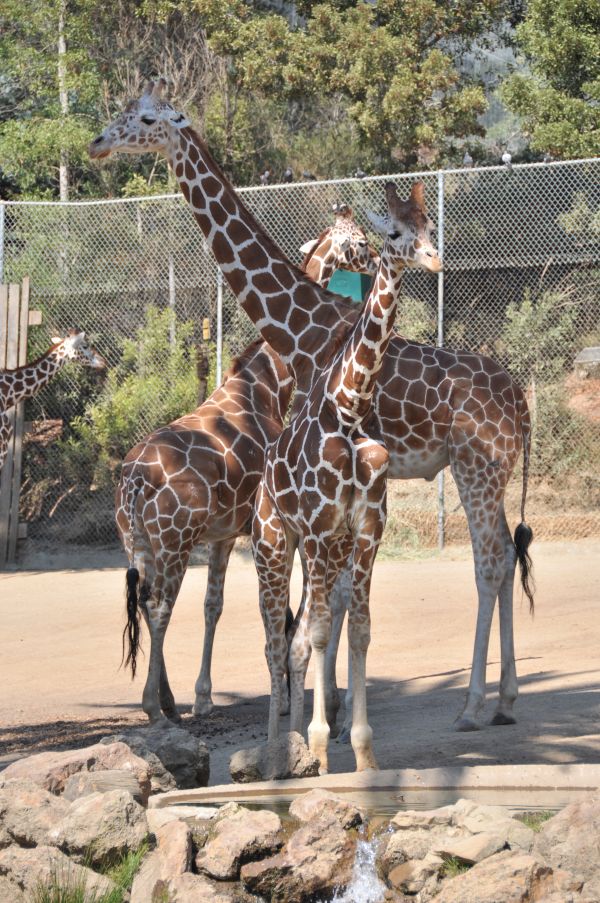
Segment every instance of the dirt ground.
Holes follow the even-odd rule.
[[[467,549],[450,549],[440,556],[409,560],[377,560],[372,591],[372,642],[368,657],[369,710],[379,764],[384,768],[531,762],[600,762],[600,543],[589,541],[569,544],[535,544],[532,550],[538,587],[534,620],[518,595],[515,613],[517,661],[521,692],[516,708],[517,726],[489,728],[470,734],[453,733],[452,723],[461,706],[469,674],[476,609],[472,564]],[[119,556],[89,557],[75,569],[43,569],[0,574],[0,724],[0,766],[27,752],[85,745],[143,718],[139,706],[147,662],[142,658],[139,678],[133,683],[119,667],[124,610],[124,573]],[[217,632],[213,674],[215,710],[207,719],[193,719],[190,713],[203,636],[202,602],[207,569],[192,567],[186,576],[166,639],[166,657],[171,683],[184,718],[184,726],[205,739],[211,750],[211,783],[227,782],[229,754],[266,737],[268,674],[263,654],[264,636],[257,603],[257,583],[252,561],[239,554],[233,556],[226,586],[225,610]],[[490,642],[488,720],[492,712],[499,673],[499,643],[496,623]],[[329,767],[336,772],[354,770],[351,748],[333,741]],[[339,684],[345,687],[346,647],[344,642],[338,666]],[[299,598],[300,570],[294,569],[294,598]],[[64,562],[56,561],[50,567],[64,567]],[[309,692],[307,720],[312,700]]]

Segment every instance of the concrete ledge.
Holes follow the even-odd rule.
[[[550,793],[560,791],[562,797],[569,792],[592,792],[600,788],[600,765],[592,764],[520,764],[512,765],[452,767],[422,770],[404,769],[331,774],[315,778],[235,784],[167,792],[150,798],[148,807],[155,808],[186,803],[211,804],[236,800],[259,801],[264,798],[283,797],[291,798],[316,787],[347,795],[389,792],[394,798],[401,799],[398,792],[449,791],[489,791],[494,797],[507,791],[518,791],[530,797],[532,793]]]

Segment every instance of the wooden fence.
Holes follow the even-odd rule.
[[[17,540],[26,536],[26,524],[19,525],[19,506],[23,437],[25,429],[24,414],[24,403],[20,403],[8,413],[13,426],[13,432],[4,466],[0,475],[0,570],[13,565],[16,558]],[[27,363],[28,326],[41,324],[41,312],[29,310],[29,280],[26,276],[21,284],[0,285],[0,369],[13,369]]]

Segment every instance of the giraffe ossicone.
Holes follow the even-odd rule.
[[[518,691],[512,619],[514,574],[517,561],[521,568],[521,585],[531,604],[534,600],[527,558],[532,531],[524,524],[531,437],[530,418],[524,393],[505,370],[490,358],[472,352],[422,345],[394,333],[387,349],[373,397],[373,424],[389,453],[388,478],[430,480],[449,464],[467,517],[474,557],[478,610],[471,678],[458,729],[477,728],[485,696],[487,651],[493,612],[498,598],[500,619],[501,671],[498,707],[492,723],[509,723]],[[167,158],[184,195],[235,296],[263,336],[289,368],[297,384],[292,413],[300,411],[315,379],[330,362],[332,351],[341,346],[360,315],[356,307],[314,285],[287,259],[235,192],[197,133],[183,122],[186,118],[160,97],[152,101],[152,91],[131,104],[90,144],[91,157],[104,157],[115,152],[159,152]],[[524,456],[521,501],[521,522],[511,537],[504,509],[504,493],[522,449]],[[415,255],[418,237],[412,223],[395,240],[405,239],[407,253]]]

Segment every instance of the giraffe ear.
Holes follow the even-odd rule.
[[[151,95],[152,99],[157,100],[161,99],[163,96],[168,84],[166,79],[162,77],[156,80],[153,84]]]
[[[388,215],[381,215],[368,210],[365,210],[366,214],[375,232],[382,236],[386,236],[390,229],[390,219]]]
[[[146,80],[142,97],[151,97],[155,86],[154,81],[150,80]]]
[[[425,194],[425,187],[423,181],[417,181],[412,187],[410,195],[410,200],[418,206],[424,214],[426,213]]]
[[[314,239],[307,242],[302,245],[299,249],[300,253],[305,255],[309,253],[315,249],[318,244],[318,239]]]

